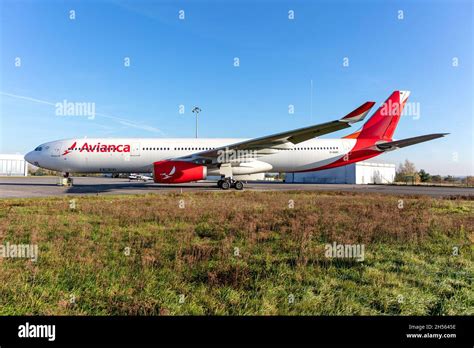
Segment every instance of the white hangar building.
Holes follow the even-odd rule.
[[[286,177],[285,182],[294,183],[309,183],[332,184],[386,184],[393,183],[395,176],[396,167],[394,164],[390,164],[363,162],[359,162],[348,165],[319,171],[295,173],[286,173]]]
[[[24,156],[19,154],[0,154],[0,176],[28,176],[28,164],[24,158]]]

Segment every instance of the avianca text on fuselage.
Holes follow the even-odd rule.
[[[94,145],[89,145],[86,141],[82,146],[78,148],[79,153],[80,152],[130,152],[130,145],[126,144],[121,144],[117,145],[111,144],[104,144],[98,143]],[[62,154],[65,155],[69,153],[75,149],[76,147],[76,143],[74,143],[71,147],[67,148],[69,149]]]

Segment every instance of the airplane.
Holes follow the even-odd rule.
[[[138,174],[134,173],[131,173],[128,177],[129,181],[136,180],[140,180],[145,182],[151,180],[153,180],[153,177],[145,175]]]
[[[68,177],[70,172],[81,173],[139,173],[152,172],[155,183],[184,183],[202,180],[209,176],[219,176],[218,187],[224,190],[232,188],[242,191],[244,184],[235,178],[241,175],[269,172],[304,172],[321,170],[338,167],[365,160],[387,152],[442,137],[449,133],[430,134],[398,140],[392,138],[408,98],[410,92],[396,90],[389,97],[359,130],[341,138],[335,139],[317,138],[323,135],[350,127],[365,118],[376,102],[368,101],[340,119],[258,138],[248,139],[207,139],[111,138],[67,139],[49,142],[40,145],[26,155],[25,159],[35,166],[62,172]]]

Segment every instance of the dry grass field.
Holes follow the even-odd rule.
[[[439,199],[419,197],[397,197],[385,195],[317,192],[211,192],[204,193],[84,197],[64,198],[16,199],[0,200],[0,244],[37,244],[40,252],[37,261],[21,258],[0,258],[0,315],[46,314],[51,315],[376,315],[474,315],[473,263],[474,201],[462,199]],[[328,258],[325,254],[325,244],[364,244],[365,256],[362,262],[348,258]]]

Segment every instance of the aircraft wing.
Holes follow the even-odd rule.
[[[423,142],[429,141],[438,138],[443,137],[450,133],[439,133],[435,134],[424,135],[410,138],[376,144],[376,146],[379,150],[388,151],[409,146]]]
[[[320,124],[266,136],[228,145],[210,150],[199,152],[194,154],[179,158],[181,160],[186,160],[191,161],[201,159],[203,163],[208,162],[212,163],[214,159],[226,152],[242,150],[252,151],[257,154],[257,157],[273,153],[278,149],[290,148],[294,145],[316,137],[344,129],[350,127],[352,124],[363,120],[376,102],[366,102],[359,107],[342,118],[337,120]]]

